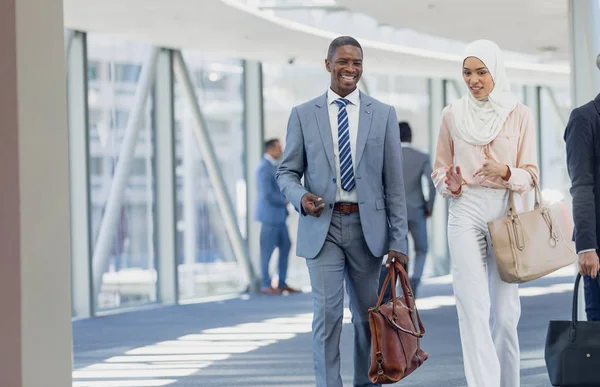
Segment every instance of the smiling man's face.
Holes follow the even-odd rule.
[[[326,65],[327,71],[331,73],[331,89],[343,98],[356,89],[359,80],[362,74],[363,55],[361,49],[352,45],[345,45],[337,48],[332,58],[326,59]]]

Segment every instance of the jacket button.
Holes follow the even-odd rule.
[[[335,178],[332,179],[334,184],[335,182],[336,184],[336,179]]]
[[[330,210],[331,209],[333,208],[333,204],[331,202],[329,205]]]

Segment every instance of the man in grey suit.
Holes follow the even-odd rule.
[[[412,131],[410,125],[406,122],[399,122],[400,133],[400,137],[403,149],[403,173],[406,197],[406,202],[408,218],[408,228],[414,243],[415,255],[413,271],[411,278],[411,286],[415,295],[421,279],[428,249],[427,220],[432,214],[435,198],[435,194],[436,190],[433,181],[431,177],[432,169],[429,155],[416,149],[412,145]],[[422,180],[423,176],[426,179],[429,187],[427,201],[423,192]]]
[[[271,139],[265,142],[265,154],[256,172],[257,180],[257,198],[255,219],[261,223],[260,241],[262,285],[259,292],[271,295],[280,294],[284,291],[294,293],[298,291],[286,284],[289,253],[291,246],[288,229],[286,223],[288,213],[286,200],[278,187],[275,176],[282,153],[281,142],[277,139]],[[277,288],[272,287],[269,272],[269,265],[272,254],[276,247],[279,251],[279,280]]]
[[[356,86],[362,74],[363,54],[360,44],[352,37],[338,37],[331,42],[325,62],[326,69],[331,75],[331,85],[325,94],[293,108],[288,122],[286,146],[282,162],[277,173],[278,184],[284,194],[300,214],[297,243],[297,255],[305,257],[309,271],[314,300],[313,335],[313,356],[317,387],[342,387],[339,347],[343,316],[344,280],[349,297],[354,329],[354,387],[373,386],[368,377],[370,361],[370,333],[368,319],[368,308],[376,304],[381,259],[387,252],[389,261],[407,262],[407,217],[402,173],[402,151],[394,108],[384,104],[360,92]]]

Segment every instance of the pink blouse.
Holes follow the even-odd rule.
[[[444,181],[447,169],[450,165],[459,166],[464,180],[462,185],[496,188],[506,188],[521,194],[528,193],[533,187],[533,182],[531,176],[524,168],[530,169],[538,179],[539,171],[537,164],[537,154],[535,138],[535,127],[531,109],[519,102],[516,107],[510,114],[503,128],[495,139],[491,143],[481,146],[469,144],[461,138],[456,128],[450,105],[444,108],[433,169],[432,178],[439,193],[444,197],[457,197],[450,192]],[[481,181],[481,177],[474,177],[473,173],[482,166],[484,160],[484,150],[487,146],[491,155],[496,161],[509,166],[511,173],[510,178],[505,182],[500,176]]]

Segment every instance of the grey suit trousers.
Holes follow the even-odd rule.
[[[334,211],[328,234],[323,248],[315,258],[306,260],[309,271],[314,301],[313,336],[313,356],[317,387],[343,387],[340,371],[340,352],[339,348],[343,317],[344,293],[344,279],[349,298],[354,330],[354,387],[381,386],[372,384],[368,377],[370,361],[371,338],[368,319],[368,308],[376,305],[381,258],[373,256],[367,245],[363,233],[359,213],[345,215]]]

